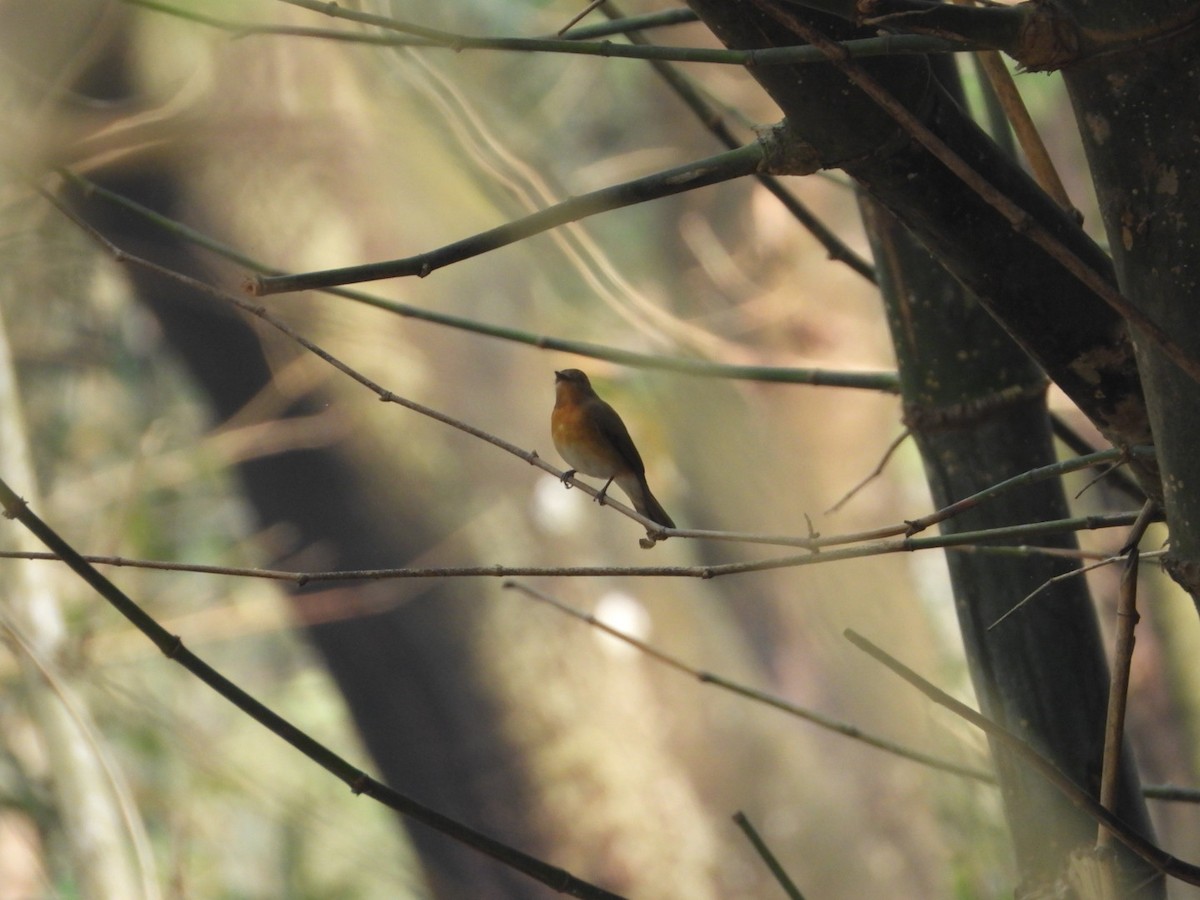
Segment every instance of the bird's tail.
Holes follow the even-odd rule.
[[[635,482],[630,478],[627,484],[618,479],[618,482],[628,495],[635,510],[642,515],[667,528],[676,528],[674,522],[651,492],[644,476]]]

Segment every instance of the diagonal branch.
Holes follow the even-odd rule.
[[[272,277],[252,276],[245,285],[249,293],[259,296],[405,276],[425,277],[439,268],[477,256],[585,217],[753,174],[764,164],[767,149],[762,139],[735,150],[575,197],[527,216],[423,254],[401,259],[322,271]]]
[[[567,872],[497,841],[425,806],[369,776],[263,704],[187,649],[178,635],[171,634],[137,604],[77,553],[73,547],[31,511],[28,506],[4,481],[0,479],[0,501],[5,517],[19,521],[88,584],[155,644],[166,657],[180,665],[242,711],[348,785],[355,794],[363,794],[569,896],[612,900],[616,895],[581,880]]]

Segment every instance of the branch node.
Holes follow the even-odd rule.
[[[161,648],[164,655],[171,660],[175,660],[178,655],[183,648],[183,641],[179,635],[171,635],[170,640],[165,646]]]
[[[12,500],[6,502],[2,517],[12,520],[18,519],[28,507],[28,505],[25,499],[14,494]]]
[[[1080,29],[1074,19],[1062,11],[1057,5],[1041,0],[1037,0],[1027,7],[1029,11],[1019,29],[1017,46],[1010,54],[1018,62],[1022,70],[1032,72],[1059,69],[1078,59],[1080,51]]]
[[[756,128],[757,137],[764,155],[758,166],[759,174],[784,175],[809,175],[824,167],[816,149],[800,138],[785,118],[782,122],[773,125]]]

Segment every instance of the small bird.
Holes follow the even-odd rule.
[[[614,409],[596,394],[586,374],[577,368],[555,371],[556,401],[551,417],[552,439],[560,455],[572,468],[563,477],[564,483],[578,471],[591,476],[608,479],[596,498],[601,501],[613,480],[626,493],[638,513],[667,528],[674,528],[675,524],[650,491],[645,476],[645,467],[624,423]]]

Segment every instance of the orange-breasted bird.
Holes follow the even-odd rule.
[[[565,481],[577,472],[607,480],[596,499],[602,499],[609,485],[615,481],[628,496],[636,512],[663,526],[674,529],[673,521],[650,491],[646,480],[644,463],[623,422],[615,410],[595,393],[586,374],[577,368],[555,371],[556,401],[551,417],[552,438],[558,452],[571,468],[563,477]]]

